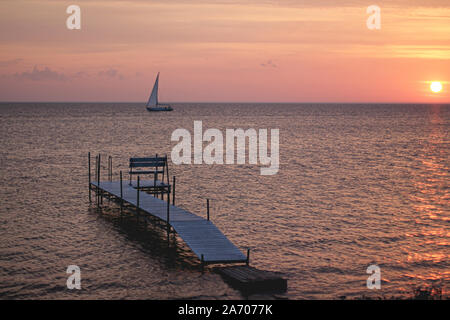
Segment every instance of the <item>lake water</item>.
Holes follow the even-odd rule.
[[[87,154],[112,155],[115,179],[120,170],[127,171],[128,157],[170,153],[175,143],[169,138],[176,128],[185,128],[192,132],[194,120],[202,120],[204,129],[275,128],[280,129],[280,169],[277,175],[261,176],[258,165],[174,165],[169,161],[170,174],[177,177],[177,205],[204,216],[206,199],[211,198],[211,219],[229,239],[244,251],[251,247],[251,265],[263,269],[284,272],[288,279],[288,291],[284,294],[257,296],[272,298],[304,299],[374,296],[408,296],[414,286],[438,284],[448,297],[450,274],[450,192],[450,105],[274,104],[174,104],[174,112],[148,113],[141,104],[91,103],[2,103],[0,107],[1,152],[0,235],[0,298],[7,299],[110,299],[220,299],[243,298],[240,292],[231,288],[216,274],[208,270],[202,273],[192,252],[179,238],[168,247],[164,231],[157,227],[140,223],[131,214],[120,220],[118,206],[104,201],[100,214],[88,200]],[[381,267],[381,289],[374,291],[366,288],[366,269],[371,263]],[[81,268],[81,290],[68,290],[66,268],[74,264]]]

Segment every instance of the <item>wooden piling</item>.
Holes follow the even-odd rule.
[[[170,226],[169,222],[170,220],[170,186],[168,187],[167,200],[167,235],[169,246],[170,244]]]
[[[176,188],[175,190],[176,181],[176,177],[174,175],[173,180],[173,193],[172,200],[172,204],[175,205],[175,192]]]
[[[109,172],[108,170],[109,181],[112,182],[112,157],[110,156],[109,155],[108,162]]]
[[[123,209],[123,186],[122,171],[120,171],[120,213],[122,217]]]
[[[210,212],[209,199],[207,199],[207,219],[209,222],[210,218]]]
[[[138,222],[139,220],[140,210],[139,206],[140,208],[140,196],[139,192],[140,186],[140,176],[138,176],[137,179],[137,199],[136,216]]]
[[[88,152],[88,171],[89,169],[88,175],[89,183],[88,187],[89,191],[89,200],[90,204],[92,202],[91,197],[91,161],[90,152]]]
[[[96,155],[95,158],[95,167],[94,172],[95,178],[94,176],[95,181],[99,182],[98,181],[98,155]],[[98,203],[98,186],[96,186],[95,191],[96,200]]]
[[[97,182],[100,182],[101,165],[101,156],[102,155],[98,154],[98,166],[97,170],[98,168],[97,178]]]
[[[154,187],[156,186],[156,182],[158,177],[158,166],[155,167],[154,178]],[[155,155],[156,159],[158,158],[158,154]],[[156,163],[158,163],[157,161]]]
[[[107,179],[109,182],[110,176],[110,156],[108,156],[107,167]]]
[[[167,197],[167,216],[166,221],[168,225],[170,222],[170,186],[169,186]]]
[[[98,167],[98,155],[96,155],[95,160],[95,168],[94,172],[95,170],[94,180],[97,181]]]
[[[99,153],[98,157],[99,161],[98,162],[98,186],[100,186],[101,174],[101,156]],[[99,194],[99,200],[100,204],[103,204],[103,191],[101,190]]]
[[[138,176],[137,179],[137,207],[139,210],[139,199],[140,201],[139,197],[140,181],[140,176]]]
[[[250,248],[248,248],[247,251],[246,265],[248,266],[249,265],[250,253]]]
[[[97,202],[97,207],[101,206],[100,205],[100,154],[98,154],[97,157],[97,166],[96,170],[97,182],[97,188],[96,192]]]
[[[168,184],[170,180],[168,168],[167,153],[165,156],[165,161],[166,165],[165,166],[166,170],[165,170],[166,172],[166,176],[167,176],[166,180]],[[164,181],[164,178],[161,180]]]

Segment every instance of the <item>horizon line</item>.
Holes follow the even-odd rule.
[[[450,101],[440,102],[423,102],[419,101],[415,102],[367,102],[351,102],[339,101],[335,102],[317,101],[290,101],[286,102],[266,101],[246,101],[248,102],[240,101],[177,101],[173,102],[164,102],[160,104],[191,104],[195,103],[200,104],[232,104],[236,103],[247,104],[450,104]],[[106,103],[110,103],[123,104],[127,103],[138,104],[142,104],[144,105],[148,102],[136,101],[26,101],[15,100],[11,101],[0,101],[0,103],[67,103],[95,103],[99,104]]]

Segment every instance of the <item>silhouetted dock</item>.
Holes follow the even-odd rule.
[[[272,289],[286,288],[287,282],[278,274],[249,267],[250,249],[246,256],[210,221],[209,206],[209,200],[207,200],[207,215],[206,219],[179,207],[175,206],[175,189],[176,177],[169,184],[169,177],[167,157],[130,158],[129,180],[124,180],[120,171],[119,180],[112,181],[112,158],[108,157],[108,180],[101,181],[101,155],[96,157],[94,182],[91,178],[91,158],[89,152],[89,199],[92,203],[92,191],[96,197],[96,202],[98,206],[102,203],[104,197],[119,203],[121,212],[125,206],[135,209],[136,215],[155,218],[166,225],[168,240],[171,231],[176,232],[203,264],[246,263],[246,268],[223,269],[220,273],[234,284],[244,288],[255,289],[275,287]],[[141,180],[140,175],[154,175],[154,180]],[[132,180],[132,175],[137,175],[137,180]],[[162,179],[158,180],[159,175],[162,175]]]
[[[94,191],[106,196],[109,198],[112,196],[123,202],[134,207],[138,210],[140,215],[150,215],[163,221],[176,232],[196,255],[199,259],[205,263],[247,262],[246,256],[210,221],[169,203],[165,200],[159,199],[143,191],[139,191],[135,182],[131,186],[126,182],[122,182],[122,189],[120,181],[104,181],[100,182],[91,182]],[[145,180],[141,182],[143,186],[153,184],[155,181]],[[160,185],[161,181],[155,182]]]

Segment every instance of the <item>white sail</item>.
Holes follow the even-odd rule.
[[[157,106],[158,104],[158,91],[159,75],[159,71],[154,85],[154,86],[147,104],[147,107]]]

